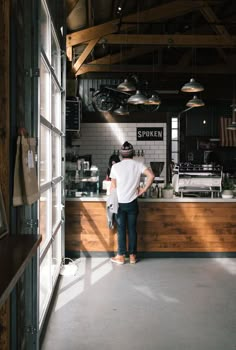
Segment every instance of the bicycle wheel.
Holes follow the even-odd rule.
[[[101,112],[104,112],[113,110],[116,106],[116,102],[115,100],[109,93],[101,91],[102,92],[99,92],[92,97],[92,102],[95,109]]]

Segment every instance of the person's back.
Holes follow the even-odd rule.
[[[130,158],[126,158],[119,163],[113,165],[112,172],[113,176],[116,180],[117,194],[119,203],[128,203],[132,201],[138,197],[138,188],[140,184],[140,177],[147,167],[143,164]]]

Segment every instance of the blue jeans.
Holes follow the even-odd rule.
[[[139,211],[137,198],[135,200],[129,203],[119,203],[119,207],[116,219],[117,220],[118,236],[118,254],[121,255],[126,254],[126,227],[128,230],[128,250],[129,254],[136,254],[137,250],[137,232],[136,228],[138,213]]]

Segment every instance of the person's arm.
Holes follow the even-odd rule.
[[[145,192],[147,191],[150,186],[151,186],[153,182],[155,177],[151,169],[150,168],[146,168],[143,173],[147,178],[146,181],[145,186],[143,188],[139,187],[138,190],[138,196],[140,196]]]
[[[112,178],[111,181],[110,192],[116,188],[117,187],[116,183],[116,179]]]

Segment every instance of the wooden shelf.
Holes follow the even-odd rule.
[[[29,234],[25,235],[8,235],[0,240],[0,306],[5,302],[8,297],[15,286],[17,282],[23,273],[27,265],[34,254],[36,254],[37,249],[42,239],[40,235],[32,235]]]

